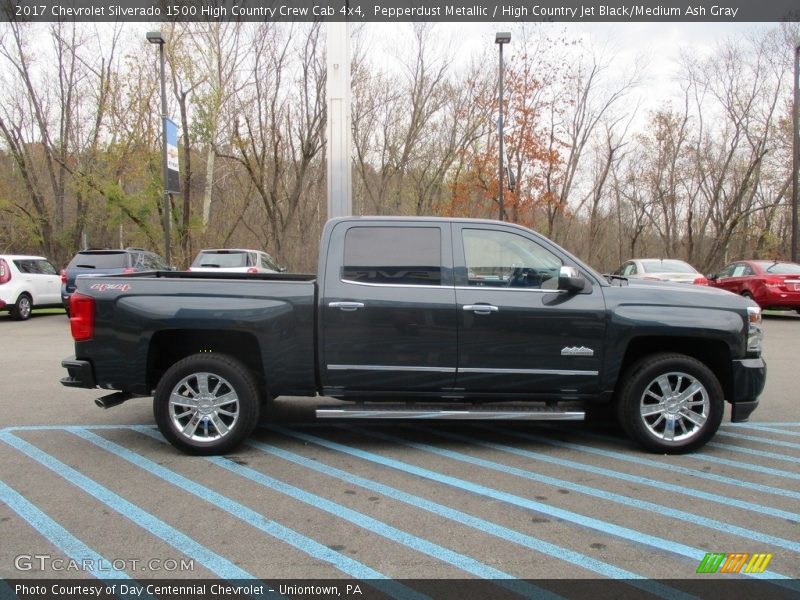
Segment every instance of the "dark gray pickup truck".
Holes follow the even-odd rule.
[[[674,453],[696,450],[713,436],[722,421],[726,399],[732,405],[731,420],[744,421],[757,406],[767,369],[761,357],[761,311],[754,302],[727,292],[689,284],[634,283],[620,278],[606,278],[537,233],[509,223],[473,220],[373,217],[333,219],[324,228],[317,276],[281,274],[249,275],[167,272],[79,278],[71,304],[71,325],[76,355],[62,362],[68,373],[64,386],[118,390],[95,402],[108,408],[135,396],[153,396],[155,419],[162,433],[175,446],[190,453],[209,454],[230,451],[251,433],[265,404],[278,396],[325,396],[351,401],[317,408],[317,418],[400,418],[557,420],[582,419],[589,404],[612,407],[628,435],[652,451]]]

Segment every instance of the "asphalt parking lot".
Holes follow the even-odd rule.
[[[778,592],[800,595],[800,420],[797,361],[800,316],[787,314],[765,318],[765,355],[769,369],[767,388],[749,424],[730,424],[728,416],[716,438],[701,451],[687,457],[646,454],[612,427],[582,424],[545,425],[490,423],[456,424],[336,424],[314,422],[310,399],[280,399],[271,417],[235,455],[209,458],[183,456],[163,441],[155,429],[149,399],[134,400],[106,412],[94,406],[95,391],[62,388],[60,360],[73,352],[66,316],[51,313],[21,323],[0,315],[0,337],[3,341],[0,436],[0,577],[7,579],[52,578],[298,579],[391,580],[480,578],[513,595],[542,596],[532,579],[618,579],[640,593],[643,579],[671,580],[646,590],[656,597],[681,597],[681,579],[709,577],[749,579],[744,575],[703,575],[696,572],[707,553],[773,554],[763,578]],[[407,583],[379,589],[387,597],[426,597]]]

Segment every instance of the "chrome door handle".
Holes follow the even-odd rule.
[[[350,312],[355,311],[365,306],[364,303],[358,302],[330,302],[329,307],[333,308],[337,308],[343,311]]]
[[[499,312],[499,308],[496,306],[488,304],[476,304],[472,305],[464,305],[462,310],[466,311],[473,312],[478,315],[490,315],[488,314]]]

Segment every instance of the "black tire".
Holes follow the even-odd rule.
[[[663,353],[648,356],[634,363],[622,376],[620,392],[617,399],[618,420],[628,436],[653,452],[676,454],[690,452],[702,446],[713,437],[720,425],[724,414],[724,396],[720,383],[712,371],[700,361],[682,354]]]
[[[15,304],[11,308],[10,312],[12,317],[17,320],[26,320],[30,318],[33,305],[32,299],[30,295],[26,293],[21,293]]]
[[[161,378],[155,392],[153,406],[155,419],[160,431],[173,446],[187,453],[199,455],[223,454],[233,449],[251,434],[258,421],[260,408],[259,392],[251,373],[241,362],[229,356],[220,354],[194,354],[172,365]]]

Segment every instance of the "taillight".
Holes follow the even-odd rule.
[[[784,281],[780,278],[770,277],[771,278],[766,278],[764,282],[766,286],[771,287],[780,287],[784,285]]]
[[[133,268],[127,267],[122,270],[122,273],[125,274],[135,273],[137,271]]]
[[[93,338],[94,330],[94,298],[75,292],[70,299],[70,324],[72,337],[76,341],[86,341]]]
[[[693,280],[693,284],[700,285],[708,285],[709,283],[707,278],[703,276],[698,276]]]
[[[4,284],[8,282],[11,278],[11,274],[9,266],[4,259],[0,259],[0,284]]]
[[[65,269],[63,269],[60,271],[60,275],[61,283],[66,285],[67,281],[67,274]]]
[[[259,272],[257,268],[253,267],[251,267],[247,269],[247,273],[257,273]]]

